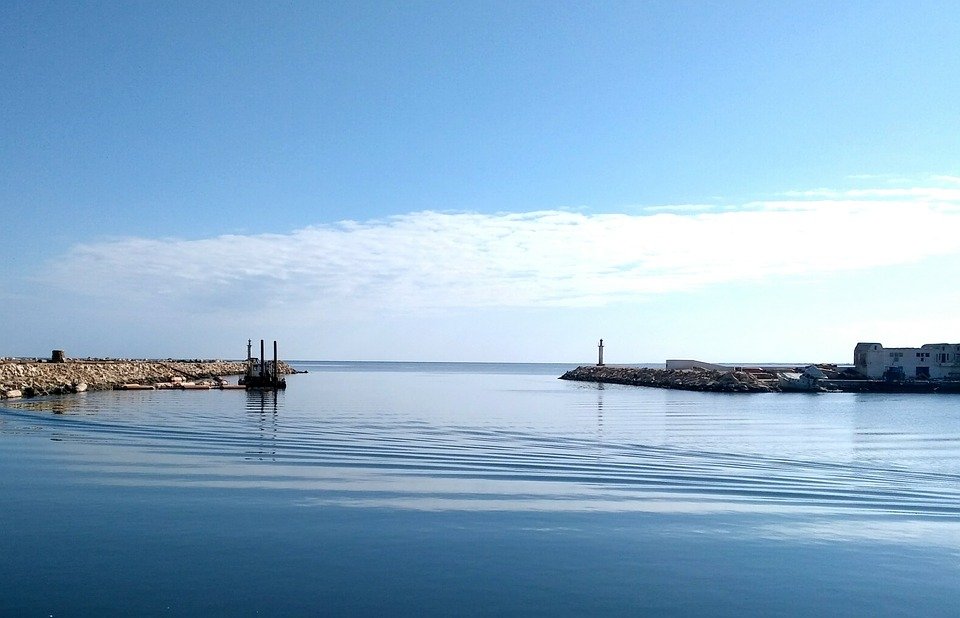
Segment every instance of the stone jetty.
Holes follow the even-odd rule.
[[[604,365],[606,366],[580,366],[563,374],[559,379],[642,386],[683,390],[715,392],[744,393],[756,393],[778,391],[777,381],[774,376],[759,376],[751,372],[730,370],[724,371],[697,368],[683,369],[662,369]]]
[[[209,380],[245,373],[246,361],[200,360],[163,360],[71,359],[60,362],[8,359],[0,361],[0,397],[9,398],[64,394],[80,392],[86,390],[105,390],[122,388],[126,385],[142,385],[146,387],[154,385],[188,383],[199,380]],[[279,364],[282,373],[289,374],[297,372],[282,360]]]

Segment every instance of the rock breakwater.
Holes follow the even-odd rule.
[[[148,385],[171,382],[176,379],[199,380],[240,374],[246,371],[246,361],[198,360],[97,360],[70,360],[58,363],[48,362],[8,360],[0,362],[0,397],[27,397],[73,393],[85,390],[107,390],[121,387],[126,384],[141,384]],[[287,374],[297,373],[292,367],[281,361],[280,366],[281,372]]]
[[[686,390],[713,392],[746,393],[770,392],[779,390],[775,381],[760,379],[752,373],[741,371],[730,371],[724,372],[705,369],[662,369],[635,367],[601,366],[580,366],[563,374],[560,379]]]

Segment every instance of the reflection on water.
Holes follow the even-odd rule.
[[[26,410],[56,414],[60,415],[65,414],[75,414],[79,410],[84,409],[85,398],[87,393],[83,392],[67,396],[63,396],[35,399],[24,399],[3,401],[2,403],[7,406],[15,409]]]
[[[813,541],[843,543],[847,542],[880,541],[887,544],[915,546],[915,545],[947,548],[960,553],[960,521],[956,518],[948,518],[917,521],[912,519],[889,518],[877,519],[862,519],[828,518],[787,524],[765,525],[751,532],[770,539],[808,542]]]
[[[815,545],[841,569],[846,551],[869,552],[873,544],[889,544],[916,553],[942,571],[910,584],[932,598],[958,600],[957,587],[944,579],[938,551],[960,552],[960,397],[832,394],[732,396],[558,381],[562,367],[421,365],[309,364],[310,374],[289,377],[287,391],[150,391],[89,393],[44,400],[8,401],[0,414],[0,465],[21,471],[0,480],[1,505],[19,521],[20,539],[34,538],[30,521],[53,517],[46,525],[70,531],[75,525],[38,501],[37,482],[54,488],[42,498],[102,512],[126,512],[132,523],[154,515],[126,499],[131,494],[154,510],[169,503],[192,517],[172,516],[184,537],[202,545],[212,526],[246,540],[276,529],[277,557],[297,554],[298,544],[318,539],[351,555],[366,555],[371,565],[421,559],[407,586],[419,586],[430,569],[422,563],[478,536],[476,518],[496,517],[486,535],[504,539],[504,547],[469,564],[491,564],[489,570],[443,570],[449,589],[470,597],[471,581],[489,582],[529,561],[530,530],[551,530],[551,542],[535,551],[556,554],[572,544],[580,547],[565,590],[586,595],[576,607],[588,613],[618,607],[655,611],[656,605],[638,607],[626,592],[653,581],[704,577],[700,564],[675,562],[676,552],[662,554],[637,581],[637,564],[667,538],[729,568],[712,576],[725,582],[732,572],[749,573],[770,588],[781,575],[807,589],[820,584],[790,559],[759,571],[752,561],[758,546],[776,556],[787,547]],[[693,596],[718,607],[776,611],[780,598],[753,590],[710,599],[708,586]],[[301,558],[307,567],[290,582],[316,571],[349,569],[321,550]],[[847,579],[831,602],[857,594],[887,594]],[[599,606],[586,591],[604,588],[595,573],[610,577],[610,606]],[[613,554],[599,549],[626,529],[637,537]],[[112,546],[110,530],[68,535]],[[533,590],[551,589],[560,573],[548,569]],[[159,553],[190,561],[196,557],[186,545]],[[405,513],[436,519],[429,529],[405,519]],[[0,549],[22,555],[23,542],[8,541]],[[128,534],[141,536],[153,530],[132,527]],[[269,510],[272,529],[258,524]],[[436,600],[441,614],[457,609]],[[327,522],[329,529],[313,529],[313,520]],[[0,575],[14,576],[9,563]],[[523,607],[500,606],[510,613]]]
[[[960,448],[954,414],[943,414],[943,398],[781,395],[736,397],[564,382],[536,375],[385,372],[379,365],[376,373],[321,372],[296,377],[288,391],[86,393],[81,396],[18,402],[5,419],[40,425],[61,440],[132,447],[142,454],[188,457],[188,466],[173,466],[140,479],[127,468],[118,480],[115,458],[95,481],[175,486],[187,478],[192,485],[248,486],[251,476],[266,487],[305,487],[323,493],[336,489],[338,504],[388,504],[395,508],[538,509],[616,511],[696,512],[743,511],[793,513],[843,511],[932,517],[955,516],[960,510]],[[249,468],[248,461],[283,465],[265,470]],[[96,467],[95,457],[78,461],[77,466]]]
[[[247,397],[247,412],[255,419],[259,440],[259,449],[249,453],[247,459],[254,458],[261,461],[265,460],[276,461],[276,441],[278,430],[278,416],[279,400],[283,395],[283,391],[245,390]]]

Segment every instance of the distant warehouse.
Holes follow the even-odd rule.
[[[945,379],[956,380],[960,379],[960,344],[925,344],[918,348],[885,348],[879,343],[861,343],[856,344],[854,355],[854,362],[856,371],[870,379],[907,380]]]

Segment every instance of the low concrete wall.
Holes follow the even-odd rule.
[[[666,361],[665,367],[669,370],[674,369],[678,370],[687,369],[700,369],[724,372],[731,371],[732,367],[695,360],[685,359],[670,359]]]

